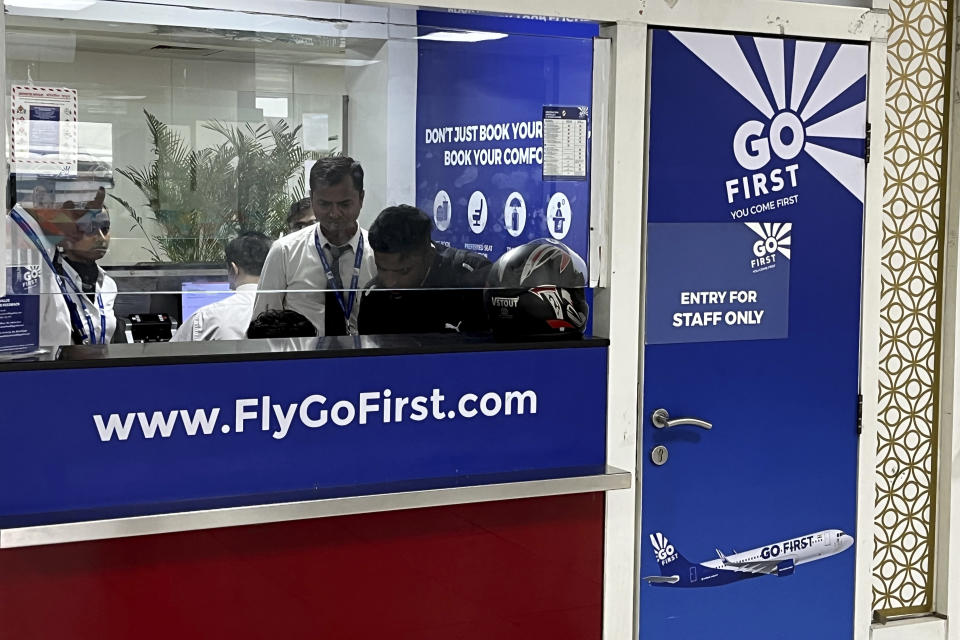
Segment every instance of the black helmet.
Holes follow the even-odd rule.
[[[488,276],[484,296],[487,311],[494,334],[502,337],[543,336],[582,336],[589,313],[585,292],[588,281],[586,264],[583,259],[563,243],[552,239],[538,239],[513,249],[501,256],[492,267]]]

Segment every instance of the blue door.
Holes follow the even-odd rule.
[[[701,640],[710,638],[826,640],[851,637],[853,612],[862,219],[864,214],[867,49],[865,45],[654,29],[651,44],[642,419],[641,424],[642,512],[640,550],[639,639]]]

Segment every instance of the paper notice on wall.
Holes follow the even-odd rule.
[[[77,175],[78,135],[78,99],[76,90],[62,87],[45,87],[14,85],[11,90],[11,171],[16,173],[63,177],[72,177]]]
[[[324,113],[305,113],[302,117],[302,125],[303,145],[305,150],[310,151],[325,151],[329,150],[329,121],[328,114]]]
[[[77,172],[77,90],[60,87],[38,87],[15,85],[11,88],[10,115],[10,168],[12,172],[51,176],[75,176]]]
[[[587,138],[589,107],[583,106],[544,106],[543,111],[543,180],[585,180],[587,175]]]

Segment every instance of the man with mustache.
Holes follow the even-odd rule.
[[[364,173],[360,164],[348,156],[331,156],[319,159],[310,170],[310,201],[317,223],[288,234],[274,242],[263,266],[253,312],[253,318],[268,310],[293,310],[306,317],[322,336],[356,335],[360,303],[360,288],[377,274],[372,250],[368,244],[367,231],[359,226],[358,221],[364,199]]]

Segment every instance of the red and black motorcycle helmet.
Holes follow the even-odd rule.
[[[587,268],[583,259],[563,243],[552,239],[538,239],[511,250],[499,258],[492,267],[487,279],[484,299],[491,326],[495,335],[504,338],[537,337],[582,337],[589,313],[585,292],[588,282]]]

